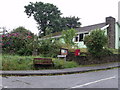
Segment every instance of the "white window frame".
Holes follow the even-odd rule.
[[[72,39],[74,40],[73,41],[76,43],[82,42],[84,41],[79,41],[80,39],[79,35],[82,34],[83,34],[83,40],[86,35],[84,34],[87,33],[88,33],[89,36],[89,32],[79,32],[75,34],[77,34],[78,35]],[[77,37],[78,37],[78,40],[76,41],[75,42],[76,38]]]

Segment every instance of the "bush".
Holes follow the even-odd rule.
[[[113,52],[110,50],[106,48],[104,50],[103,48],[103,52],[102,50],[101,56],[107,56],[110,55],[108,56],[113,55]]]
[[[103,33],[105,32],[99,29],[95,30],[90,33],[91,34],[86,36],[85,35],[84,42],[87,47],[89,53],[94,57],[100,57],[103,53],[103,49],[104,51],[103,46],[104,48],[107,44],[107,36]]]
[[[48,39],[40,41],[39,45],[38,52],[40,52],[40,54],[44,55],[46,57],[56,57],[60,51],[61,44],[57,41],[52,39]]]
[[[74,29],[70,29],[68,30],[63,30],[62,33],[62,38],[63,38],[65,43],[69,45],[74,45],[73,38],[74,37],[76,36],[76,30]]]
[[[59,60],[55,60],[53,61],[54,63],[54,68],[58,69],[71,68],[77,67],[78,65],[76,62],[72,61]]]
[[[5,34],[6,35],[1,35],[2,39],[2,45],[3,53],[17,54],[20,55],[31,55],[32,53],[33,47],[32,49],[32,44],[30,43],[33,43],[34,39],[34,34],[32,33],[28,30],[27,30],[23,27],[19,27],[9,33]]]

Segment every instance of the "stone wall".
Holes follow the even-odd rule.
[[[116,54],[108,56],[103,57],[96,59],[97,58],[93,58],[89,55],[85,56],[75,56],[74,53],[69,53],[66,60],[69,61],[74,61],[78,63],[80,65],[86,65],[95,64],[99,64],[111,62],[115,62],[120,61],[120,55]]]

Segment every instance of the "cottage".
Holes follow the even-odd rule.
[[[86,48],[86,47],[83,41],[84,37],[89,34],[92,30],[98,29],[105,30],[105,33],[108,37],[108,47],[111,48],[118,49],[120,46],[120,23],[118,22],[116,22],[115,18],[111,17],[106,17],[105,22],[104,23],[100,23],[92,25],[81,27],[74,29],[78,32],[77,33],[76,32],[77,36],[73,38],[73,40],[76,44],[77,42],[78,47],[81,48]],[[61,37],[61,33],[59,33],[56,35],[51,36],[51,38],[59,39]]]
[[[98,29],[105,30],[105,33],[108,37],[108,46],[109,48],[113,48],[118,49],[119,46],[120,48],[120,24],[114,20],[116,19],[112,17],[106,17],[106,22],[105,23],[101,23],[93,25],[82,27],[75,29],[79,32],[77,32],[78,36],[74,38],[75,43],[78,43],[79,47],[84,48],[86,47],[84,44],[83,40],[85,36],[85,35],[89,34],[92,30]]]

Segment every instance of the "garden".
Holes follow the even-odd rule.
[[[52,39],[50,39],[40,40],[38,36],[33,34],[33,33],[23,27],[19,27],[8,33],[4,34],[1,35],[2,39],[0,45],[1,43],[2,52],[0,55],[2,64],[0,68],[2,69],[0,70],[36,70],[36,69],[33,64],[33,59],[36,58],[49,58],[53,60],[54,65],[53,67],[49,67],[39,68],[40,69],[61,69],[68,68],[79,67],[83,65],[98,64],[102,64],[99,62],[106,63],[111,62],[115,62],[119,61],[117,59],[118,56],[114,56],[114,54],[118,54],[120,52],[120,48],[119,50],[111,49],[107,48],[107,38],[108,37],[104,36],[104,32],[100,30],[95,30],[89,35],[84,38],[84,41],[87,47],[86,49],[81,48],[77,47],[77,46],[72,40],[76,33],[74,29],[70,29],[62,32],[62,37],[60,38],[63,38],[65,42],[63,43],[58,40]],[[60,53],[60,48],[64,48],[68,49],[68,56],[66,57],[66,61],[63,59],[58,60],[57,55],[61,54]],[[80,54],[79,56],[75,56],[74,53],[74,52],[76,49],[80,49]],[[107,57],[105,56],[111,57],[109,58],[104,59],[101,57]],[[113,58],[111,61],[110,58],[114,57]]]

